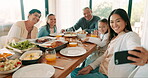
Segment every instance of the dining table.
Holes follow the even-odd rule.
[[[92,43],[86,42],[82,43],[82,46],[79,47],[84,47],[82,48],[86,49],[86,53],[80,56],[65,56],[61,54],[59,53],[61,52],[57,52],[56,55],[57,57],[55,61],[47,61],[44,56],[45,55],[43,55],[42,59],[41,57],[38,63],[45,63],[51,65],[55,68],[55,72],[53,76],[50,78],[66,78],[73,70],[79,66],[80,66],[81,63],[95,50],[96,50],[96,46],[98,45]],[[5,78],[12,78],[13,73],[8,76]]]

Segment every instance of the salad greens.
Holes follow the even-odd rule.
[[[10,46],[17,49],[21,50],[28,49],[36,46],[29,41],[27,39],[26,41],[14,43],[10,43],[9,46]]]

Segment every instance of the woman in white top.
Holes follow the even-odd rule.
[[[90,55],[88,56],[83,64],[84,67],[87,66],[94,61],[100,56],[103,55],[104,52],[106,51],[108,43],[109,43],[109,32],[108,34],[109,30],[109,27],[107,23],[107,19],[102,19],[98,21],[98,30],[97,30],[93,32],[98,33],[98,38],[96,37],[89,37],[83,40],[84,43],[85,41],[97,44],[97,48],[96,51],[95,51]]]
[[[41,12],[40,11],[36,9],[32,9],[29,13],[28,16],[28,20],[23,21],[19,21],[12,25],[12,26],[9,32],[8,33],[8,37],[7,35],[8,39],[7,37],[7,42],[12,42],[13,41],[17,42],[21,40],[22,39],[33,39],[37,37],[38,31],[37,27],[34,26],[39,20],[41,16]]]
[[[82,69],[78,69],[74,70],[71,74],[72,78],[109,78],[107,77],[112,78],[110,77],[117,78],[127,78],[129,74],[133,71],[136,66],[136,65],[131,64],[127,64],[115,65],[114,62],[114,53],[118,51],[127,50],[132,50],[136,47],[140,46],[140,38],[136,33],[132,32],[131,25],[127,14],[125,10],[121,9],[116,9],[112,11],[108,19],[108,23],[110,28],[110,37],[109,39],[111,40],[109,44],[108,45],[106,52],[100,57],[98,58],[92,63],[86,67]],[[99,67],[99,70],[95,68]]]

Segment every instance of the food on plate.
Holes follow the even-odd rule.
[[[1,55],[0,53],[0,57],[7,57],[13,55],[10,53],[2,53]]]
[[[55,41],[51,43],[46,43],[51,45],[45,46],[42,47],[52,48],[55,48],[64,44],[62,41]]]
[[[7,60],[4,62],[0,62],[0,71],[6,71],[14,69],[22,64],[20,60],[16,59],[14,60]]]
[[[73,37],[78,36],[74,33],[72,34],[66,34],[63,36],[68,37]]]
[[[39,58],[40,56],[41,55],[37,52],[32,52],[34,53],[30,53],[26,54],[26,56],[21,60],[34,60]]]
[[[10,46],[17,49],[22,50],[28,49],[36,46],[29,41],[27,39],[26,41],[14,43],[10,43],[9,46]]]
[[[49,39],[37,39],[36,42],[39,43],[43,43],[49,41]]]
[[[54,48],[64,44],[62,41],[56,41],[52,43],[51,44],[52,48]]]

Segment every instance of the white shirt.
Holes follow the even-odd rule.
[[[109,78],[113,78],[111,77],[116,78],[114,77],[120,78],[124,77],[127,78],[132,71],[133,71],[136,66],[131,64],[127,64],[115,65],[114,62],[114,53],[118,51],[127,50],[132,50],[136,47],[139,47],[140,45],[140,38],[136,33],[132,32],[127,32],[129,33],[126,33],[117,38],[115,38],[116,40],[116,45],[112,46],[113,47],[114,47],[113,51],[107,51],[109,52],[113,52],[113,56],[111,57],[109,62],[108,65],[108,74],[107,74]],[[105,57],[105,55],[102,56],[97,59],[97,60],[90,64],[90,66],[94,69],[101,64],[102,61]]]
[[[28,34],[28,32],[25,26],[25,21],[19,21],[14,24],[12,26],[9,32],[8,33],[8,37],[7,35],[8,39],[7,37],[9,43],[10,42],[13,40],[17,41],[21,39],[26,39]],[[31,32],[31,39],[33,39],[37,37],[38,30],[37,27],[34,26],[32,31]]]
[[[102,34],[103,37],[98,38],[94,37],[89,37],[88,43],[89,42],[97,44],[97,46],[103,47],[103,46],[107,45],[109,38],[108,40],[109,34],[110,33],[105,33],[107,34]]]

